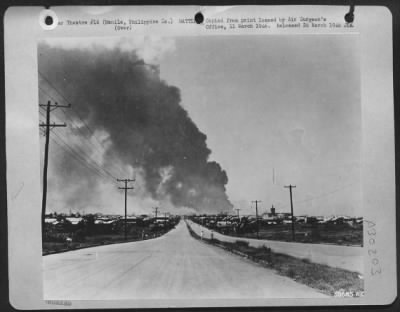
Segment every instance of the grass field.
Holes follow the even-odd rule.
[[[154,238],[160,236],[164,234],[169,231],[159,231],[152,233],[147,233],[142,239],[142,235],[132,234],[127,236],[127,240],[126,241],[123,234],[102,234],[86,236],[83,242],[58,242],[44,241],[42,244],[43,255],[46,255],[55,253],[64,252],[76,249],[98,246],[117,243],[132,242],[141,240]]]
[[[346,224],[317,224],[313,225],[309,224],[295,224],[295,241],[305,243],[319,243],[354,246],[363,246],[363,224],[357,224],[353,226]],[[261,224],[259,232],[259,238],[262,239],[284,241],[292,241],[292,229],[290,224],[267,225]],[[248,233],[237,233],[234,231],[214,229],[223,234],[240,237],[257,238],[257,233],[253,231]]]

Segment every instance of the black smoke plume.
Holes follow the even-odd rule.
[[[104,48],[92,49],[66,49],[40,44],[38,52],[39,70],[72,104],[74,109],[90,128],[108,133],[109,143],[106,148],[106,162],[118,162],[142,170],[146,192],[154,199],[168,198],[174,206],[194,208],[198,211],[212,211],[216,212],[229,210],[233,207],[226,195],[225,186],[228,181],[227,175],[218,163],[208,160],[211,152],[206,143],[206,136],[197,127],[181,104],[180,90],[160,79],[157,66],[146,64],[135,52]],[[69,176],[79,176],[78,168],[68,157],[64,157],[62,167],[56,170],[65,173],[67,167]],[[94,184],[81,181],[88,188]],[[94,179],[88,176],[79,179]]]

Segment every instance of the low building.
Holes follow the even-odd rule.
[[[94,224],[112,224],[118,221],[119,220],[111,219],[105,219],[101,218],[103,219],[98,219],[94,221]]]
[[[163,224],[168,222],[169,218],[167,217],[157,217],[153,222],[158,224],[162,223]]]
[[[283,220],[284,219],[292,218],[291,217],[291,213],[283,212],[279,213],[277,213],[277,216],[278,218]]]
[[[84,219],[81,217],[66,217],[66,220],[70,222],[72,225],[76,225]]]
[[[45,222],[46,224],[50,224],[55,225],[59,223],[56,218],[45,218]]]

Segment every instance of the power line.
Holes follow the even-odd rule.
[[[81,148],[80,146],[79,148],[79,152],[85,154],[87,156],[88,156]],[[102,156],[102,152],[98,149],[95,149],[98,151],[98,155],[101,156]],[[65,112],[64,111],[65,116],[69,118],[73,124],[74,124],[73,120],[68,116],[67,116]],[[92,143],[92,146],[95,147],[95,145],[88,139],[86,140],[90,143]],[[92,159],[93,163],[94,162],[99,166],[101,166],[97,164],[97,162],[96,162]],[[116,167],[112,167],[116,170],[118,168]],[[44,112],[43,114],[40,110],[40,112],[42,115],[43,116]],[[115,180],[114,174],[113,177]],[[120,171],[120,170],[121,169],[117,170]],[[57,120],[58,116],[56,119]],[[61,133],[60,134],[61,136]],[[89,157],[90,159],[90,156]]]
[[[111,181],[112,181],[113,184],[116,184],[107,176],[106,176],[103,174],[98,170],[92,166],[91,165],[91,164],[87,162],[83,159],[81,158],[64,144],[59,142],[53,137],[51,139],[61,148],[66,152],[69,153],[72,158],[79,162],[79,163],[90,171],[92,171],[100,177],[106,180]]]
[[[80,162],[87,168],[93,171],[101,177],[105,179],[106,180],[111,180],[112,182],[112,179],[111,179],[97,168],[92,164],[86,161],[86,159],[82,157],[77,153],[68,145],[63,142],[64,141],[60,142],[60,139],[58,136],[59,141],[57,141],[54,137],[53,140],[57,142],[58,145],[64,149],[64,151],[68,152],[72,157]]]
[[[72,110],[85,127],[88,131],[89,133],[95,140],[99,145],[99,146],[103,147],[103,143],[101,142],[100,141],[97,136],[96,136],[94,132],[84,119],[82,118],[81,117],[76,110],[72,109]],[[120,175],[122,175],[125,173],[119,168],[120,169],[116,170],[120,172]]]
[[[94,132],[85,121],[72,106],[71,111],[75,113],[75,114],[85,127],[88,131],[91,138],[92,136],[102,148],[104,146],[103,145],[97,137]],[[76,124],[70,116],[62,109],[61,110],[65,116],[69,119],[78,130],[87,140],[99,153],[100,155],[104,154],[105,151],[101,152],[87,136],[82,133],[81,128],[83,128],[76,125]],[[53,88],[66,103],[70,103],[63,93],[60,92],[58,88],[55,87],[44,74],[39,71],[39,75],[41,76],[43,80],[47,82],[49,86]],[[42,92],[49,96],[51,98],[55,100],[56,99],[43,89],[44,88],[39,87]],[[115,171],[119,171],[119,174],[123,174],[122,170],[119,168]]]
[[[60,95],[67,104],[71,104],[70,103],[62,93],[54,86],[44,74],[39,71],[39,74],[42,78],[43,79]]]
[[[91,165],[97,168],[103,172],[104,172],[104,174],[108,176],[112,179],[115,179],[115,177],[104,168],[100,165],[94,160],[89,156],[80,148],[79,147],[76,149],[72,147],[64,140],[58,135],[56,136],[66,145],[72,150],[73,148],[78,155],[82,154],[85,155],[81,157],[85,158],[84,156],[91,160]]]
[[[46,91],[45,89],[39,86],[39,90],[41,91],[51,99],[55,102],[58,102],[58,99],[57,99]]]
[[[90,165],[91,165],[100,171],[106,176],[107,176],[113,180],[116,180],[116,178],[108,171],[100,165],[89,156],[83,151],[81,149],[77,150],[69,145],[59,134],[55,133],[54,133],[67,147],[79,157],[85,160],[86,162],[86,157],[87,158],[91,160]],[[85,156],[81,156],[81,154],[83,155]]]
[[[68,99],[47,79],[45,75],[40,72],[39,71],[40,76],[58,93],[65,102],[69,103]],[[100,145],[102,145],[102,144],[97,138],[94,133],[94,132],[87,124],[83,119],[77,112],[73,107],[72,110],[75,114],[81,121],[92,135],[93,135]],[[48,93],[46,94],[50,96]]]
[[[83,137],[92,147],[95,151],[97,151],[99,156],[103,156],[105,153],[105,149],[100,150],[100,148],[95,144],[93,142],[90,137],[89,137],[82,131],[82,127],[79,127],[70,116],[69,116],[62,110],[64,114],[72,123],[77,130],[81,133],[81,137]],[[112,169],[119,173],[117,174],[122,176],[123,172],[120,167],[115,166],[117,165],[112,165]],[[96,141],[98,141],[95,135],[89,133],[89,135],[90,135],[96,139]]]
[[[112,179],[115,179],[113,175],[112,175],[105,169],[89,156],[83,151],[80,148],[76,149],[70,145],[64,140],[60,134],[55,132],[54,134],[57,136],[60,141],[79,157],[83,159],[92,166],[99,170],[100,171],[106,176],[107,176]],[[90,162],[87,161],[90,160]]]

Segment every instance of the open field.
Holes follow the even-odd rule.
[[[71,250],[91,247],[112,244],[128,242],[133,242],[137,241],[150,239],[161,236],[168,232],[168,231],[159,231],[143,237],[128,235],[126,241],[123,234],[111,234],[95,235],[86,237],[84,242],[73,242],[69,243],[65,242],[54,242],[44,241],[42,247],[43,251],[43,255],[69,251]]]
[[[257,221],[244,216],[239,219],[232,216],[228,217],[220,216],[203,216],[201,217],[189,217],[192,221],[222,234],[237,237],[254,238],[289,242],[293,241],[292,230],[292,223],[286,224],[282,220],[268,221],[260,219],[257,224]],[[363,246],[363,222],[358,223],[353,221],[339,220],[325,223],[311,222],[295,222],[294,227],[295,237],[294,241],[303,243],[332,244],[346,246]]]
[[[363,242],[363,226],[361,225],[350,226],[346,224],[318,224],[314,225],[304,224],[295,224],[295,241],[305,243],[317,243],[330,244],[354,246],[362,246]],[[277,225],[260,225],[259,238],[263,239],[283,241],[292,241],[292,230],[290,224],[281,224]],[[229,235],[253,238],[257,237],[257,232],[238,234],[231,231],[232,234],[227,234]]]

